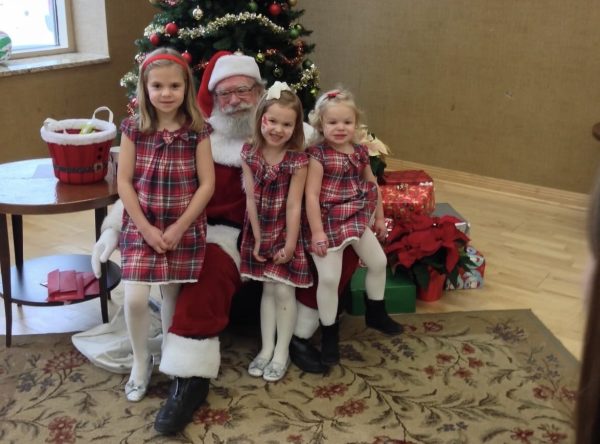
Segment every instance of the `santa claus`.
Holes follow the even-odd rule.
[[[235,295],[245,292],[247,284],[241,281],[239,270],[240,260],[238,241],[244,217],[246,200],[242,187],[241,154],[242,145],[252,134],[253,113],[264,88],[257,64],[252,57],[221,51],[213,56],[204,73],[198,94],[198,102],[212,129],[210,138],[216,178],[215,192],[206,209],[208,219],[206,261],[197,282],[183,285],[176,306],[171,325],[164,339],[159,371],[174,377],[168,398],[158,413],[155,422],[155,429],[162,434],[172,434],[182,430],[191,419],[194,412],[205,400],[208,394],[210,378],[218,377],[220,362],[219,335],[229,322],[230,311]],[[328,368],[320,362],[320,352],[308,341],[320,325],[316,305],[316,285],[308,289],[298,289],[298,320],[290,346],[290,358],[303,372],[322,373]],[[96,274],[100,275],[100,263],[105,262],[117,247],[123,209],[122,203],[118,200],[102,225],[102,234],[93,249],[92,264]],[[340,289],[347,284],[358,261],[352,249],[346,249]]]

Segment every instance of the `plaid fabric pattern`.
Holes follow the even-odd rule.
[[[359,239],[369,225],[377,204],[377,184],[363,180],[363,169],[371,166],[366,145],[354,144],[354,152],[350,154],[341,153],[324,142],[307,149],[308,155],[322,164],[323,168],[323,175],[320,195],[321,213],[323,228],[328,238],[329,249],[339,249],[349,241],[353,239]],[[307,223],[304,225],[307,231],[305,238],[310,249],[310,228]]]
[[[285,244],[286,236],[286,206],[291,178],[295,171],[308,165],[308,156],[303,152],[287,151],[282,161],[275,165],[268,165],[258,150],[254,150],[250,144],[244,144],[241,153],[242,159],[247,163],[254,175],[254,194],[261,231],[260,254],[270,259],[263,263],[256,261],[252,253],[255,241],[247,214],[245,218],[241,248],[241,256],[242,260],[240,270],[242,276],[257,280],[272,280],[282,282],[295,287],[306,287],[311,286],[313,282],[303,241],[300,233],[293,258],[285,264],[277,265],[271,260]]]
[[[195,152],[198,143],[210,135],[211,129],[208,125],[199,133],[183,128],[175,132],[157,132],[150,134],[143,134],[138,130],[136,121],[132,118],[126,118],[121,125],[121,131],[135,143],[136,161],[133,182],[141,208],[149,222],[163,231],[178,219],[187,207],[199,185],[197,177]],[[199,275],[204,259],[206,236],[206,214],[203,212],[184,234],[177,248],[164,254],[157,254],[146,242],[125,210],[119,243],[121,250],[122,278],[125,280],[152,283],[195,281]]]

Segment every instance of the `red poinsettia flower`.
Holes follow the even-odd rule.
[[[433,217],[423,214],[412,214],[408,220],[396,222],[389,234],[386,245],[384,248],[393,271],[400,267],[409,271],[419,286],[426,287],[429,279],[429,269],[433,269],[440,273],[447,274],[450,278],[455,280],[458,273],[458,269],[468,264],[470,260],[464,251],[464,247],[468,244],[469,238],[456,227],[457,218],[451,216]]]

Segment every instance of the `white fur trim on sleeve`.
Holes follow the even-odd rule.
[[[303,128],[305,140],[305,146],[309,146],[313,144],[318,140],[319,134],[317,130],[309,124],[305,122],[303,122]]]
[[[192,339],[176,335],[172,333],[168,333],[164,345],[159,370],[167,375],[186,378],[192,377],[217,378],[220,365],[220,345],[218,337],[214,337],[206,339]]]

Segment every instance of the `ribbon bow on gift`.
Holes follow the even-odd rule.
[[[279,99],[282,91],[288,91],[293,92],[289,85],[285,82],[276,81],[268,90],[266,96],[266,100],[268,100]]]

